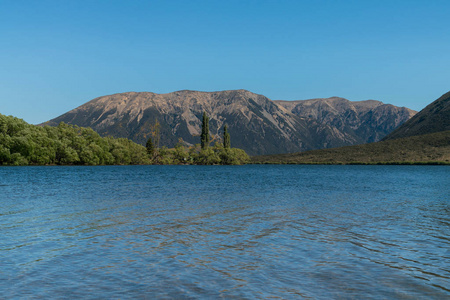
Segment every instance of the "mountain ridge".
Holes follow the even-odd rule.
[[[275,163],[304,164],[437,164],[450,165],[450,91],[436,100],[426,107],[384,139],[378,142],[330,149],[325,149],[286,154],[258,156],[252,158],[253,163],[266,163],[271,164]]]
[[[450,91],[449,91],[428,105],[422,110],[391,133],[382,140],[388,140],[433,133],[450,130]]]
[[[327,126],[338,128],[342,131],[352,131],[355,138],[355,144],[359,144],[373,142],[377,141],[389,133],[406,120],[417,112],[404,107],[398,107],[375,100],[369,100],[353,102],[341,97],[331,97],[329,98],[318,98],[306,100],[289,101],[275,101],[300,117],[318,120],[321,125],[322,130],[326,130]],[[330,109],[325,109],[326,114],[319,114],[324,111],[324,105]],[[379,122],[379,120],[391,118],[391,123],[386,120]],[[357,137],[367,137],[359,139]]]
[[[98,97],[58,117],[44,123],[54,126],[61,122],[92,128],[103,136],[125,137],[143,145],[157,121],[161,126],[161,145],[174,146],[181,137],[186,144],[196,144],[200,130],[202,112],[206,111],[210,118],[210,132],[218,141],[224,125],[228,124],[233,146],[246,150],[250,155],[293,152],[363,143],[383,137],[394,127],[410,118],[415,112],[406,108],[399,108],[371,100],[369,102],[359,101],[355,103],[343,98],[335,97],[341,105],[335,108],[329,100],[315,101],[321,105],[308,110],[315,113],[310,116],[302,113],[310,100],[298,100],[293,102],[297,107],[297,111],[282,101],[273,101],[263,95],[253,93],[245,89],[209,92],[202,92],[190,90],[184,90],[161,94],[149,92],[133,92],[119,93]],[[383,107],[388,114],[385,118],[376,107]],[[344,112],[345,117],[340,116]]]

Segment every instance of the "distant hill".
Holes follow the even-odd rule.
[[[218,141],[225,124],[228,124],[232,146],[243,149],[251,155],[296,152],[317,149],[359,144],[379,140],[398,126],[413,116],[415,112],[406,108],[401,108],[375,101],[352,102],[341,98],[317,99],[302,101],[273,101],[264,96],[244,90],[235,90],[215,92],[202,92],[185,90],[166,94],[158,94],[147,92],[130,92],[100,97],[92,100],[44,124],[55,126],[61,122],[91,128],[103,136],[124,137],[144,145],[157,121],[161,124],[161,144],[172,148],[181,137],[186,144],[199,144],[202,112],[206,111],[210,118],[210,132]]]
[[[385,140],[389,140],[419,135],[450,130],[450,92],[448,92],[427,106],[413,117],[383,139]]]
[[[449,110],[450,104],[450,91],[432,103],[402,125],[384,140],[379,142],[353,146],[302,152],[300,153],[286,154],[263,156],[257,156],[252,158],[254,163],[287,163],[308,164],[312,163],[329,164],[404,164],[417,163],[450,164],[450,133],[449,122],[450,114]]]
[[[416,114],[417,112],[404,107],[398,107],[373,100],[359,101],[353,102],[343,98],[335,97],[306,100],[292,101],[274,101],[279,105],[284,107],[294,114],[300,117],[308,120],[310,124],[317,126],[316,133],[317,136],[327,136],[323,140],[330,140],[331,144],[324,144],[325,148],[374,142],[378,141],[390,133],[401,124]],[[335,142],[329,139],[333,134],[336,138]],[[338,140],[342,141],[340,144]]]

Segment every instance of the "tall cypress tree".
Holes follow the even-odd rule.
[[[155,147],[154,145],[151,137],[149,137],[148,141],[147,139],[146,147],[147,153],[150,157],[151,158],[153,158],[155,151]]]
[[[201,142],[201,148],[204,149],[208,147],[210,142],[209,131],[209,118],[206,114],[206,112],[204,112],[203,115],[202,125]]]
[[[228,132],[228,128],[226,124],[224,127],[223,140],[223,144],[225,149],[229,149],[231,147],[230,134]]]
[[[154,125],[151,126],[151,136],[153,137],[152,141],[154,145],[155,149],[159,149],[160,139],[160,124],[158,120],[156,120]]]

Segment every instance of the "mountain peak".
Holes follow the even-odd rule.
[[[161,124],[161,144],[172,148],[181,137],[188,144],[198,144],[202,115],[205,110],[210,118],[210,134],[215,137],[215,141],[219,141],[224,124],[227,124],[232,138],[232,146],[243,149],[252,155],[261,154],[295,152],[307,150],[357,144],[378,140],[393,130],[396,126],[410,118],[411,114],[396,107],[385,107],[383,111],[377,111],[377,106],[371,102],[363,104],[336,97],[295,101],[273,101],[264,96],[243,89],[207,92],[184,90],[163,94],[148,92],[128,92],[98,97],[46,123],[54,126],[62,122],[92,128],[103,136],[126,137],[144,145],[157,121]]]
[[[395,139],[413,136],[433,133],[450,130],[450,91],[449,91],[430,104],[386,137],[385,140]]]

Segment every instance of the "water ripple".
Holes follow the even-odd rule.
[[[248,166],[240,168],[216,167],[137,166],[133,167],[86,167],[0,168],[2,200],[0,204],[0,227],[2,238],[0,245],[0,290],[5,298],[108,298],[303,298],[308,299],[351,298],[414,298],[441,299],[450,297],[450,203],[448,197],[448,169],[444,167],[360,166]]]

